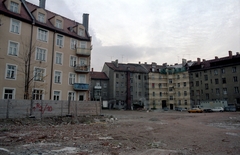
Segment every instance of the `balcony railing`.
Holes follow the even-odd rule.
[[[90,71],[90,67],[86,65],[76,65],[74,68],[75,72],[81,72],[84,73],[82,72],[87,73]]]
[[[91,49],[82,48],[78,47],[76,47],[76,53],[77,55],[86,56],[90,56],[91,54]]]
[[[89,84],[83,83],[74,83],[73,88],[73,89],[77,91],[78,90],[89,90]]]

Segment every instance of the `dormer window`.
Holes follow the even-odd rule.
[[[78,35],[80,36],[84,36],[84,30],[80,28],[79,27]]]
[[[17,13],[19,13],[19,4],[15,2],[11,1],[10,4],[10,11]]]
[[[57,19],[56,22],[56,26],[55,24],[56,27],[61,29],[62,27],[62,21]]]
[[[45,14],[43,14],[39,12],[38,15],[38,21],[44,23],[45,21]]]

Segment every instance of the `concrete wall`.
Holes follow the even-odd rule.
[[[37,118],[47,117],[58,116],[64,116],[69,115],[69,114],[73,116],[90,115],[100,115],[101,111],[101,106],[100,102],[96,101],[71,101],[69,105],[67,101],[63,101],[41,100],[33,100],[32,103],[32,116],[34,116]],[[31,100],[6,100],[0,99],[0,118],[22,118],[29,117],[31,113]]]

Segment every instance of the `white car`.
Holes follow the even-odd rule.
[[[216,112],[223,112],[225,110],[221,107],[216,107],[212,109],[211,110],[211,111]]]

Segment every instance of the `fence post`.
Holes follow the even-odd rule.
[[[70,105],[71,101],[70,103],[71,99],[71,96],[69,96],[68,99],[68,112],[67,117],[72,117],[72,115],[70,113]]]
[[[6,117],[8,120],[9,116],[9,105],[10,99],[7,100],[7,106]]]
[[[42,110],[41,108],[40,115],[42,121],[43,108],[43,101],[41,99],[41,104]]]

